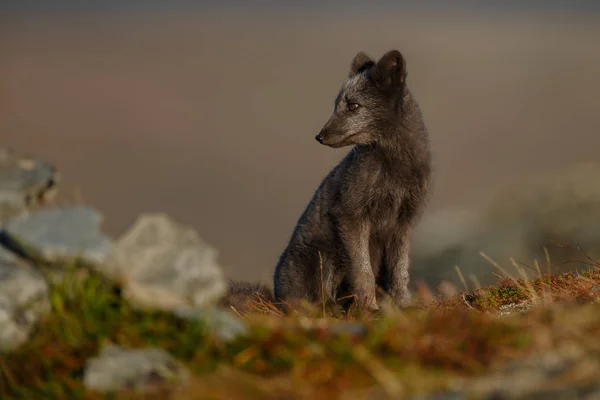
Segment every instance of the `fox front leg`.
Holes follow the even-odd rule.
[[[406,233],[395,235],[386,249],[386,266],[385,271],[386,275],[383,280],[384,289],[390,296],[397,307],[404,307],[410,305],[411,301],[411,295],[408,287],[410,279],[409,274],[409,252],[410,248],[409,241],[409,235]]]
[[[374,311],[379,309],[376,299],[376,282],[371,263],[369,252],[369,228],[367,224],[348,221],[341,221],[339,231],[341,240],[346,252],[348,258],[348,262],[346,274],[349,279],[352,294],[356,296],[359,308],[363,308],[367,310]]]

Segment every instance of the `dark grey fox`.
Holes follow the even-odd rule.
[[[336,98],[333,114],[316,137],[319,143],[332,147],[354,146],[344,159],[325,177],[299,220],[288,245],[281,256],[274,273],[274,293],[276,301],[291,302],[304,299],[310,302],[334,302],[341,297],[354,295],[362,309],[377,310],[376,289],[378,285],[400,307],[408,305],[411,299],[409,289],[409,248],[412,229],[420,217],[426,203],[431,171],[431,158],[428,135],[418,104],[406,85],[406,61],[399,51],[391,50],[376,62],[360,51],[352,61],[349,75]]]

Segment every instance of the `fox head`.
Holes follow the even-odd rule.
[[[393,126],[402,116],[402,103],[407,73],[405,59],[398,50],[391,50],[384,55],[376,62],[362,51],[357,54],[352,61],[349,74],[336,98],[333,113],[315,139],[320,143],[334,148],[352,145],[366,145],[375,143],[388,131],[387,126]]]

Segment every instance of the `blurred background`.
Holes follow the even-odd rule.
[[[493,278],[493,267],[477,254],[480,249],[506,256],[538,257],[541,247],[557,235],[587,243],[589,252],[600,237],[600,169],[595,166],[600,140],[600,1],[444,1],[440,0],[360,2],[355,0],[286,2],[105,0],[101,2],[22,0],[0,1],[0,144],[21,150],[55,163],[64,176],[59,199],[64,202],[83,201],[105,213],[104,230],[117,237],[140,212],[161,211],[195,227],[203,238],[220,250],[220,259],[229,276],[271,283],[272,272],[296,222],[321,180],[348,149],[330,150],[313,139],[331,113],[335,97],[354,55],[362,49],[376,59],[392,47],[403,51],[408,63],[409,85],[420,102],[429,128],[434,154],[435,176],[430,203],[415,240],[413,282],[423,279],[434,286],[442,279],[456,279],[455,264],[485,283]]]

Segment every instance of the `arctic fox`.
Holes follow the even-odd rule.
[[[276,301],[290,302],[303,299],[312,302],[334,302],[341,297],[354,295],[361,307],[371,310],[379,309],[375,295],[377,285],[400,307],[408,305],[411,299],[409,289],[409,250],[412,230],[421,215],[426,203],[431,172],[431,158],[428,135],[419,106],[406,84],[406,61],[399,51],[391,50],[376,62],[361,51],[353,59],[348,77],[336,98],[333,113],[315,139],[320,143],[334,148],[354,146],[345,158],[325,177],[299,220],[288,245],[283,252],[274,272],[274,294]]]

